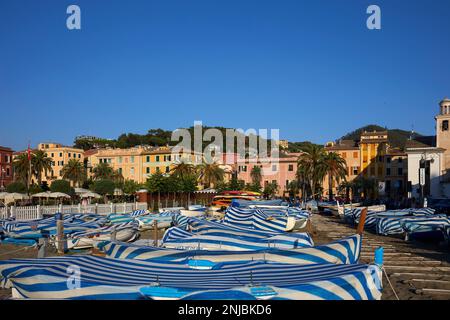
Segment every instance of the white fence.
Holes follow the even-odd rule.
[[[81,204],[75,205],[44,206],[36,205],[38,206],[6,207],[0,208],[0,219],[14,218],[19,221],[40,219],[45,215],[53,215],[56,213],[91,213],[103,215],[107,215],[111,213],[130,213],[135,210],[147,210],[147,203],[139,203],[118,203],[104,204],[82,205]]]

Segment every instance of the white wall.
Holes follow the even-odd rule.
[[[434,162],[430,163],[430,189],[431,197],[446,197],[445,193],[446,188],[444,188],[440,182],[443,165],[443,153],[434,152],[430,151],[425,153],[423,151],[417,152],[408,150],[408,181],[411,181],[412,185],[412,197],[419,198],[420,196],[419,171],[420,165],[420,161],[424,155],[428,161],[434,159]]]

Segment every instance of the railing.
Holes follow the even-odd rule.
[[[13,217],[17,220],[22,220],[20,221],[41,219],[45,215],[52,215],[59,212],[62,213],[91,213],[103,215],[107,215],[111,213],[130,213],[135,210],[147,210],[147,203],[111,203],[111,204],[71,205],[47,206],[31,206],[17,207],[13,206],[0,208],[0,219],[5,219]]]

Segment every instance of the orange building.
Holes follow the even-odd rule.
[[[356,178],[361,172],[361,151],[357,141],[350,140],[341,140],[336,143],[330,142],[325,145],[325,152],[334,152],[340,155],[346,162],[347,171],[346,174],[346,181],[350,182]],[[328,175],[324,179],[323,186],[324,196],[328,196],[329,190],[329,184]],[[338,186],[334,180],[333,182],[333,194],[337,195],[338,191]]]

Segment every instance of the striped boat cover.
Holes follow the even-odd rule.
[[[277,232],[282,232],[286,231],[287,226],[288,222],[288,216],[271,216],[261,210],[256,209],[254,214],[252,216],[253,228],[260,230],[263,230]]]
[[[147,211],[148,210],[136,210],[131,213],[130,214],[131,217],[136,217],[148,214]]]
[[[304,239],[306,233],[296,233],[276,232],[264,230],[251,229],[228,225],[223,223],[217,222],[210,220],[195,218],[189,218],[189,225],[190,229],[193,233],[200,234],[220,234],[226,233],[237,236],[247,236],[249,235],[262,238],[266,238],[269,236],[281,235],[285,235],[292,238],[299,238]],[[308,236],[309,240],[311,238]]]
[[[106,241],[99,246],[104,253],[110,258],[127,259],[133,259],[149,261],[166,261],[187,263],[187,259],[203,260],[207,260],[215,263],[220,262],[261,260],[284,263],[297,264],[331,263],[344,264],[353,264],[358,262],[361,248],[361,239],[360,235],[356,235],[324,245],[307,248],[288,250],[270,249],[251,251],[218,251],[196,250],[179,250],[114,242]]]
[[[403,229],[400,225],[401,218],[418,216],[419,217],[429,216],[434,214],[434,209],[428,208],[417,208],[419,209],[409,208],[411,209],[393,210],[381,212],[375,211],[368,211],[366,216],[365,227],[367,229],[377,230],[377,233],[384,235],[402,233]],[[362,208],[344,209],[344,221],[353,225],[358,224],[361,216]]]
[[[296,208],[275,208],[277,209],[257,208],[253,209],[249,208],[241,208],[229,207],[226,211],[224,219],[224,223],[233,226],[278,232],[282,232],[286,231],[288,223],[288,217],[292,217],[297,220],[302,219],[309,219],[309,212]]]
[[[41,231],[47,231],[51,235],[55,235],[57,231],[56,221],[52,223],[44,224],[37,223],[36,225],[30,225],[16,226],[13,231],[9,231],[5,232],[8,237],[15,238],[25,238],[38,239],[42,237]],[[101,228],[100,224],[88,222],[68,223],[64,222],[64,234],[70,234],[76,232],[84,231],[88,230]]]
[[[450,226],[450,218],[444,217],[445,216],[437,217],[428,217],[421,218],[423,217],[406,218],[401,220],[401,224],[405,232],[412,234],[419,233],[438,231],[444,233],[446,227]]]
[[[274,286],[302,293],[299,297],[312,297],[326,299],[381,299],[381,279],[379,269],[374,266],[358,264],[324,264],[302,265],[272,263],[257,261],[241,263],[222,264],[211,270],[198,270],[177,264],[151,262],[136,260],[122,260],[95,256],[75,255],[70,256],[36,259],[19,259],[0,261],[1,287],[13,287],[16,294],[23,298],[42,299],[137,299],[141,297],[139,290],[145,286],[157,282],[161,287],[178,288],[188,293],[206,290],[227,290],[256,283],[265,286]],[[74,290],[70,274],[76,269],[80,270],[79,287]],[[286,293],[282,296],[287,297]]]
[[[433,225],[433,221],[438,221],[437,224],[439,224],[439,221],[443,218],[445,223],[446,215],[429,215],[407,216],[388,216],[380,217],[377,222],[376,230],[378,234],[385,235],[403,234],[405,232],[411,232],[405,227],[404,223],[407,222],[412,226],[413,223],[417,221],[421,225],[423,230],[428,221]]]
[[[313,242],[309,235],[305,233],[299,233],[294,236],[282,234],[270,235],[263,236],[252,234],[245,235],[243,234],[239,235],[231,233],[227,230],[222,229],[214,230],[210,232],[203,231],[200,233],[191,233],[176,227],[172,227],[167,230],[163,238],[162,246],[169,248],[190,250],[194,249],[207,250],[231,250],[235,251],[250,250],[258,250],[270,248],[289,249],[312,246]]]
[[[138,230],[138,223],[133,221],[129,222],[124,223],[107,226],[100,227],[95,229],[96,228],[93,228],[85,230],[72,233],[67,237],[71,239],[76,239],[84,237],[88,237],[94,235],[100,235],[111,234],[114,230],[118,231],[131,228],[131,229]]]

